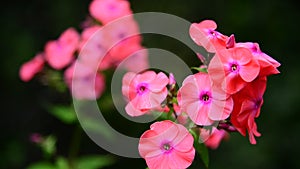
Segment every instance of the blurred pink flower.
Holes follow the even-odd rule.
[[[261,107],[263,103],[263,95],[266,89],[266,81],[267,81],[266,77],[261,77],[259,78],[258,78],[254,81],[250,83],[242,90],[233,96],[235,104],[234,107],[230,120],[234,127],[244,136],[246,135],[246,131],[248,131],[249,139],[251,143],[252,144],[256,144],[256,141],[254,136],[258,137],[261,135],[257,130],[257,126],[255,122],[255,118],[257,118],[260,114]]]
[[[130,8],[130,3],[126,0],[93,0],[90,5],[89,8],[90,13],[92,17],[99,21],[103,24],[107,24],[107,23],[112,21],[123,16],[129,15],[133,13],[132,12]]]
[[[103,29],[103,33],[104,37],[108,44],[108,47],[109,53],[111,57],[112,62],[116,63],[116,65],[121,61],[131,55],[135,52],[141,49],[141,38],[139,28],[137,23],[131,15],[130,17],[126,17],[121,19],[119,19],[111,23],[106,25]]]
[[[206,146],[212,149],[217,149],[219,146],[222,140],[226,139],[230,136],[229,135],[225,130],[221,129],[220,130],[214,127],[211,130],[207,129],[204,128],[200,129],[200,137],[202,141],[203,141]]]
[[[41,143],[44,139],[42,135],[38,133],[32,133],[30,136],[30,141],[37,144]]]
[[[214,53],[218,50],[225,48],[226,48],[226,44],[228,37],[216,31],[217,25],[213,20],[205,20],[199,23],[193,23],[190,27],[189,33],[193,41],[200,46],[202,46],[209,52]]]
[[[103,75],[99,73],[92,69],[87,65],[82,64],[81,62],[77,61],[65,71],[65,75],[64,73],[66,83],[71,91],[73,97],[80,100],[91,100],[99,98],[103,92],[105,88],[105,79]]]
[[[182,112],[186,112],[189,116],[193,122],[199,125],[211,125],[215,121],[223,120],[229,117],[232,110],[233,104],[232,98],[223,91],[221,90],[217,90],[217,88],[213,88],[209,75],[205,73],[200,72],[193,75],[188,76],[183,82],[183,84],[178,93],[178,102]]]
[[[49,65],[55,69],[61,69],[65,67],[71,63],[73,61],[74,57],[74,52],[77,50],[79,41],[79,35],[75,29],[74,28],[70,28],[68,29],[62,33],[58,40],[50,41],[45,45],[45,58]]]
[[[140,139],[139,146],[139,151],[141,156],[145,159],[149,169],[184,169],[190,166],[194,158],[195,154],[195,150],[193,146],[193,142],[194,140],[192,136],[184,126],[180,125],[168,120],[157,122],[153,123],[150,127],[150,129],[143,133]]]
[[[80,50],[78,58],[80,62],[90,66],[92,69],[97,70],[104,70],[109,68],[112,67],[111,58],[109,55],[108,50],[108,45],[109,47],[108,41],[104,36],[103,30],[101,26],[95,25],[84,29],[81,35],[80,45]]]
[[[208,73],[213,81],[214,85],[221,85],[222,89],[229,94],[233,94],[239,91],[258,76],[260,69],[259,63],[248,49],[239,47],[235,47],[237,48],[233,48],[221,50],[213,57],[208,67]]]
[[[148,50],[144,48],[141,48],[141,49],[137,51],[125,59],[124,62],[121,62],[123,67],[124,68],[129,71],[132,72],[138,73],[143,71],[149,68],[148,54]]]
[[[45,61],[42,53],[39,53],[32,59],[24,63],[21,67],[19,73],[20,79],[26,82],[31,80],[34,76],[42,70],[44,66],[44,63]]]
[[[123,78],[122,87],[122,92],[125,97],[130,101],[125,108],[127,113],[131,116],[139,116],[144,114],[151,109],[160,107],[161,103],[166,99],[167,94],[167,90],[166,86],[169,80],[165,74],[161,72],[157,74],[153,71],[147,71],[143,73],[139,74],[131,72],[126,73]]]

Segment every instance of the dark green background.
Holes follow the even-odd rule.
[[[255,168],[266,169],[299,168],[300,114],[300,97],[299,34],[300,6],[298,1],[284,0],[232,0],[228,1],[174,0],[147,1],[131,0],[131,5],[134,12],[156,11],[174,14],[191,22],[199,22],[204,19],[214,19],[218,24],[220,32],[229,35],[234,33],[237,41],[244,41],[258,42],[262,50],[283,64],[280,68],[281,74],[269,77],[265,100],[260,117],[257,121],[259,130],[262,134],[257,145],[251,145],[247,139],[236,133],[232,134],[230,140],[222,143],[218,149],[210,151],[211,169],[221,168],[226,169],[251,169]],[[60,99],[53,91],[34,80],[28,83],[23,82],[17,77],[20,65],[31,58],[38,52],[43,50],[44,45],[48,40],[57,38],[62,31],[69,27],[79,28],[80,23],[84,20],[88,13],[88,5],[90,1],[70,0],[53,0],[49,1],[31,0],[24,1],[7,1],[1,5],[1,59],[0,63],[1,73],[1,115],[0,168],[25,168],[28,164],[42,159],[42,155],[39,149],[27,140],[30,133],[39,132],[45,135],[53,133],[59,137],[58,143],[59,153],[65,155],[67,151],[69,140],[73,126],[63,124],[44,110],[41,103],[46,102],[54,102]],[[174,40],[164,37],[146,35],[144,41],[146,47],[161,47],[176,53],[184,59],[185,53],[183,49],[178,49],[178,42]],[[138,159],[119,158],[119,162],[110,168],[145,168],[144,160]],[[84,135],[80,154],[101,153],[106,153]],[[191,168],[199,168],[200,164],[198,157]],[[185,60],[190,64],[195,61]]]

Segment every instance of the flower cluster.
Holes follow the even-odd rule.
[[[218,147],[222,139],[228,138],[229,134],[228,132],[237,131],[244,136],[248,133],[249,139],[251,144],[256,144],[255,138],[261,135],[257,130],[255,119],[259,116],[263,101],[263,96],[266,89],[267,76],[280,73],[277,69],[281,64],[260,50],[259,44],[250,42],[236,42],[234,35],[228,36],[216,31],[217,26],[215,22],[211,20],[206,20],[199,23],[195,23],[190,26],[190,35],[193,41],[207,51],[207,58],[202,54],[197,54],[203,64],[196,68],[199,72],[185,78],[181,87],[177,90],[175,83],[174,75],[170,74],[169,78],[163,72],[146,71],[139,73],[128,72],[123,78],[122,92],[128,103],[125,109],[129,116],[139,116],[159,111],[167,115],[165,119],[155,123],[141,136],[139,144],[139,150],[140,154],[145,160],[150,169],[163,168],[186,168],[192,163],[195,153],[194,147],[192,145],[195,140],[199,138],[206,146],[214,149]]]
[[[102,71],[118,66],[124,59],[128,59],[125,66],[126,70],[134,71],[139,68],[147,68],[148,64],[146,51],[140,52],[143,48],[141,45],[142,38],[139,34],[139,27],[133,17],[129,2],[125,0],[93,0],[90,4],[89,8],[90,14],[88,18],[83,24],[81,34],[74,28],[69,28],[63,32],[57,40],[51,40],[45,44],[44,51],[39,53],[32,59],[21,66],[20,73],[20,78],[26,82],[31,80],[35,75],[45,73],[47,69],[64,72],[64,82],[71,91],[73,96],[77,99],[95,99],[100,97],[105,88],[105,78]],[[139,66],[132,66],[131,62],[140,62]]]

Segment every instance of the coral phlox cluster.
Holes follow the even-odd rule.
[[[190,28],[190,35],[193,41],[198,45],[202,47],[208,52],[213,54],[213,57],[204,57],[200,53],[196,54],[204,64],[199,66],[199,72],[186,77],[178,91],[174,91],[174,85],[176,81],[173,74],[170,74],[169,78],[161,72],[146,71],[141,73],[128,72],[123,78],[123,82],[122,91],[128,103],[125,109],[129,116],[139,116],[147,114],[153,110],[159,110],[166,113],[172,113],[172,118],[176,118],[175,123],[168,120],[156,122],[141,137],[139,145],[139,150],[142,157],[146,160],[147,164],[151,169],[164,168],[186,168],[192,163],[194,156],[194,150],[190,148],[194,138],[186,133],[184,138],[181,134],[176,135],[177,132],[188,133],[184,126],[193,126],[198,128],[199,136],[206,146],[216,150],[222,139],[228,138],[229,135],[227,131],[239,131],[244,137],[248,133],[250,143],[256,144],[256,137],[262,135],[258,132],[255,120],[259,115],[263,101],[263,96],[266,89],[267,76],[279,73],[278,68],[281,64],[260,50],[258,43],[246,42],[236,42],[234,35],[228,36],[216,31],[217,26],[215,22],[211,20],[204,20],[203,22],[192,24]],[[186,147],[180,147],[181,143],[177,143],[177,137],[181,138],[182,144],[186,144]]]

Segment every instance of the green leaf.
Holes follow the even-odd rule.
[[[28,169],[56,169],[56,168],[53,164],[46,162],[39,162],[37,163],[32,164],[28,167],[26,168]]]
[[[201,158],[203,162],[207,169],[209,166],[209,155],[208,150],[205,144],[203,143],[196,142],[198,143],[194,143],[195,148],[198,153],[199,153]]]
[[[208,150],[205,144],[200,141],[199,138],[199,133],[197,128],[191,129],[188,131],[193,135],[194,139],[194,146],[199,155],[200,155],[201,159],[203,162],[206,168],[210,167],[209,166],[209,155]]]
[[[193,67],[190,68],[198,71],[201,72],[208,73],[207,68]]]
[[[56,163],[55,161],[57,169],[69,169],[68,163],[66,159],[63,157],[59,157],[56,159]]]
[[[56,138],[54,136],[50,135],[51,136],[46,137],[44,141],[42,142],[40,146],[41,146],[42,150],[46,156],[48,158],[52,156],[56,151]]]
[[[97,169],[105,167],[110,165],[114,163],[115,160],[114,159],[112,156],[94,155],[89,155],[91,156],[86,156],[82,157],[78,160],[77,167],[79,169]]]
[[[54,106],[50,108],[50,113],[56,117],[63,122],[67,124],[71,124],[77,121],[77,117],[75,112],[73,108],[69,106]]]
[[[100,123],[98,120],[90,118],[83,118],[85,119],[81,119],[81,123],[82,125],[85,129],[85,130],[97,133],[102,135],[108,139],[111,139],[113,136],[111,132],[110,134],[111,129],[108,129],[106,125]]]

